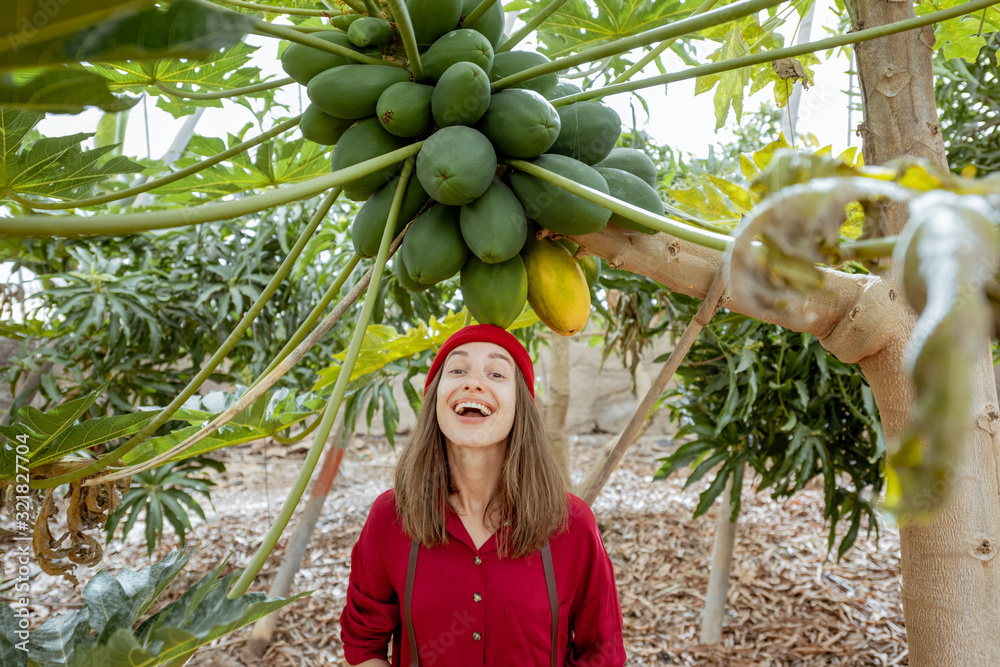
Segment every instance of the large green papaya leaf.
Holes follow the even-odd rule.
[[[0,40],[0,71],[66,63],[171,58],[200,58],[236,43],[254,27],[255,18],[192,0],[175,0],[162,9],[155,8],[153,0],[19,0],[12,23],[0,24],[0,33],[8,36]]]

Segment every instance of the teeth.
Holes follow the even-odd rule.
[[[489,416],[492,414],[492,410],[488,407],[480,403],[465,401],[467,402],[461,402],[454,407],[455,413],[461,415],[468,409],[476,409],[482,412],[485,416]]]

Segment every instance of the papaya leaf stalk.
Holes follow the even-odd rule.
[[[320,10],[300,8],[275,6],[250,2],[243,0],[215,0],[223,4],[266,13],[313,17],[328,17],[331,13],[325,10]]]
[[[260,571],[287,525],[303,493],[324,449],[336,416],[340,408],[365,336],[378,296],[379,286],[389,253],[394,231],[408,182],[412,172],[415,159],[411,157],[405,162],[392,202],[378,252],[374,261],[371,282],[340,373],[323,415],[321,423],[296,481],[274,523],[248,565],[229,593],[229,598],[235,598],[246,592],[253,580]]]
[[[758,53],[691,68],[681,71],[620,84],[616,84],[554,99],[551,103],[557,107],[584,100],[597,99],[620,93],[628,92],[727,71],[758,64],[863,42],[921,27],[971,13],[998,4],[999,0],[974,0],[967,3],[914,18],[795,46]],[[546,69],[560,61],[553,62],[523,71],[495,82],[492,86],[497,87],[501,84],[509,85],[544,73],[527,74],[533,70]]]
[[[395,18],[397,30],[402,40],[413,75],[414,81],[419,82],[425,78],[421,63],[419,50],[412,22],[404,0],[388,0],[388,5]]]
[[[561,7],[567,0],[553,0],[530,21],[496,49],[497,53],[509,51],[545,21]]]
[[[402,67],[402,64],[395,61],[372,58],[353,50],[286,26],[277,25],[258,20],[255,24],[255,31],[259,34],[285,40],[351,59],[363,64]]]
[[[200,100],[214,100],[232,98],[278,88],[295,82],[290,76],[280,79],[254,84],[229,90],[204,92],[187,91],[169,86],[158,81],[154,84],[156,88],[168,95],[181,98]]]
[[[267,367],[253,383],[251,387],[261,381],[285,359],[307,335],[340,290],[361,259],[361,256],[355,253],[341,272],[334,283],[330,286],[323,296],[306,318]]]
[[[122,200],[159,188],[204,170],[244,152],[298,125],[301,119],[301,115],[277,125],[273,128],[217,154],[200,161],[190,166],[167,175],[124,190],[80,200],[65,202],[37,202],[11,194],[11,199],[26,207],[38,210],[64,210],[84,208]]]
[[[171,418],[211,375],[240,340],[284,280],[312,236],[342,192],[341,188],[334,188],[316,209],[308,223],[272,278],[232,332],[182,391],[153,420],[121,446],[83,467],[60,476],[32,481],[31,485],[37,488],[49,488],[72,482],[100,471],[137,447]]]
[[[701,229],[660,216],[578,183],[527,161],[516,159],[506,159],[506,163],[515,168],[533,175],[620,215],[653,229],[664,232],[697,245],[721,251],[725,251],[733,242],[732,237]]]
[[[91,235],[120,235],[152,230],[178,227],[235,218],[298,200],[313,197],[334,187],[340,187],[356,179],[397,163],[417,153],[423,145],[421,141],[332,173],[237,200],[206,204],[194,207],[155,212],[88,216],[62,216],[32,215],[13,218],[0,218],[0,236],[39,237],[59,236],[64,237],[75,237]]]
[[[498,0],[482,0],[476,8],[464,19],[463,24],[472,24],[484,15]]]
[[[494,92],[545,74],[557,72],[567,68],[621,54],[636,48],[647,46],[653,43],[686,35],[729,22],[781,4],[782,0],[747,0],[698,15],[690,17],[628,37],[590,48],[575,54],[517,72],[494,82],[491,87]]]
[[[613,81],[612,84],[624,83],[658,57],[675,43],[678,38],[672,38],[663,41]],[[705,0],[690,16],[696,16],[704,13],[710,10],[719,0]]]

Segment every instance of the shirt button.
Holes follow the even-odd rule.
[[[482,562],[481,558],[477,555],[474,559],[474,563],[479,566]]]
[[[473,596],[473,600],[476,602],[481,602],[482,598],[481,594],[477,593],[476,592]]]
[[[475,632],[471,635],[475,641],[480,641],[482,637],[482,636],[479,632]]]

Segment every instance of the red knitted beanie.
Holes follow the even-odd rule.
[[[438,351],[432,363],[425,383],[424,394],[450,352],[457,347],[467,343],[476,342],[485,342],[499,345],[509,353],[521,371],[533,399],[535,398],[533,365],[527,351],[516,337],[505,330],[496,326],[487,324],[480,324],[465,327],[459,330],[447,339]]]

